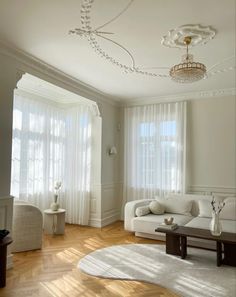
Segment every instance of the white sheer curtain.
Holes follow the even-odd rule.
[[[83,224],[88,224],[89,213],[91,158],[91,122],[92,114],[90,106],[82,105],[77,105],[70,109],[61,108],[59,105],[52,104],[48,102],[40,101],[20,95],[16,93],[14,97],[13,124],[12,165],[11,194],[18,199],[26,200],[36,205],[42,210],[48,208],[53,200],[54,186],[56,181],[62,181],[62,189],[59,202],[61,206],[66,208],[66,219],[68,223]]]
[[[168,103],[126,108],[125,111],[125,153],[124,176],[124,203],[131,200],[140,199],[147,199],[154,198],[154,195],[163,196],[169,193],[179,193],[185,191],[185,152],[186,146],[185,142],[186,124],[186,102],[179,102],[177,103]]]
[[[65,203],[65,207],[67,211],[67,222],[87,225],[89,220],[90,191],[91,169],[91,140],[92,118],[90,107],[86,106],[82,106],[67,110],[66,122],[67,148],[65,170],[66,171],[65,178],[66,189],[65,192],[66,199]]]

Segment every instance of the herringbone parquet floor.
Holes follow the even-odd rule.
[[[114,280],[97,278],[84,274],[77,269],[76,266],[80,258],[96,249],[116,244],[129,243],[158,243],[156,241],[138,238],[131,233],[124,231],[122,222],[117,222],[101,229],[74,225],[66,225],[65,234],[60,236],[44,235],[43,240],[43,246],[42,250],[19,253],[14,254],[14,268],[7,271],[7,285],[4,289],[0,289],[0,297],[53,297],[75,297],[79,296],[84,297],[134,297],[176,297],[177,295],[161,287],[143,282]]]

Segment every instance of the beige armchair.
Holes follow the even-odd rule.
[[[43,216],[39,208],[30,204],[24,201],[17,201],[17,199],[14,203],[13,212],[13,217],[12,232],[13,242],[11,248],[11,252],[19,252],[33,250],[37,249],[41,249],[42,245]]]

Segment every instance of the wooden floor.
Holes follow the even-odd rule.
[[[74,225],[66,225],[65,235],[59,235],[55,236],[49,235],[44,235],[43,240],[43,246],[42,250],[19,253],[15,253],[13,258],[14,264],[14,268],[7,271],[7,285],[4,289],[0,289],[0,297],[19,297],[33,297],[37,296],[48,297],[52,297],[66,296],[70,297],[79,296],[89,297],[98,296],[108,297],[119,296],[123,297],[127,296],[172,297],[176,297],[177,295],[161,287],[143,282],[114,280],[97,278],[84,274],[77,269],[77,264],[80,258],[96,249],[116,244],[129,243],[158,243],[156,241],[138,238],[131,233],[124,231],[122,222],[117,222],[101,229]]]

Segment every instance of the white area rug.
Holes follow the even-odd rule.
[[[236,297],[236,268],[228,266],[216,267],[216,252],[192,248],[188,248],[188,256],[184,261],[179,257],[165,254],[165,245],[147,244],[127,244],[114,246],[98,250],[87,255],[78,263],[78,267],[85,273],[98,277],[120,279],[145,281],[162,286],[171,290],[184,297]]]

